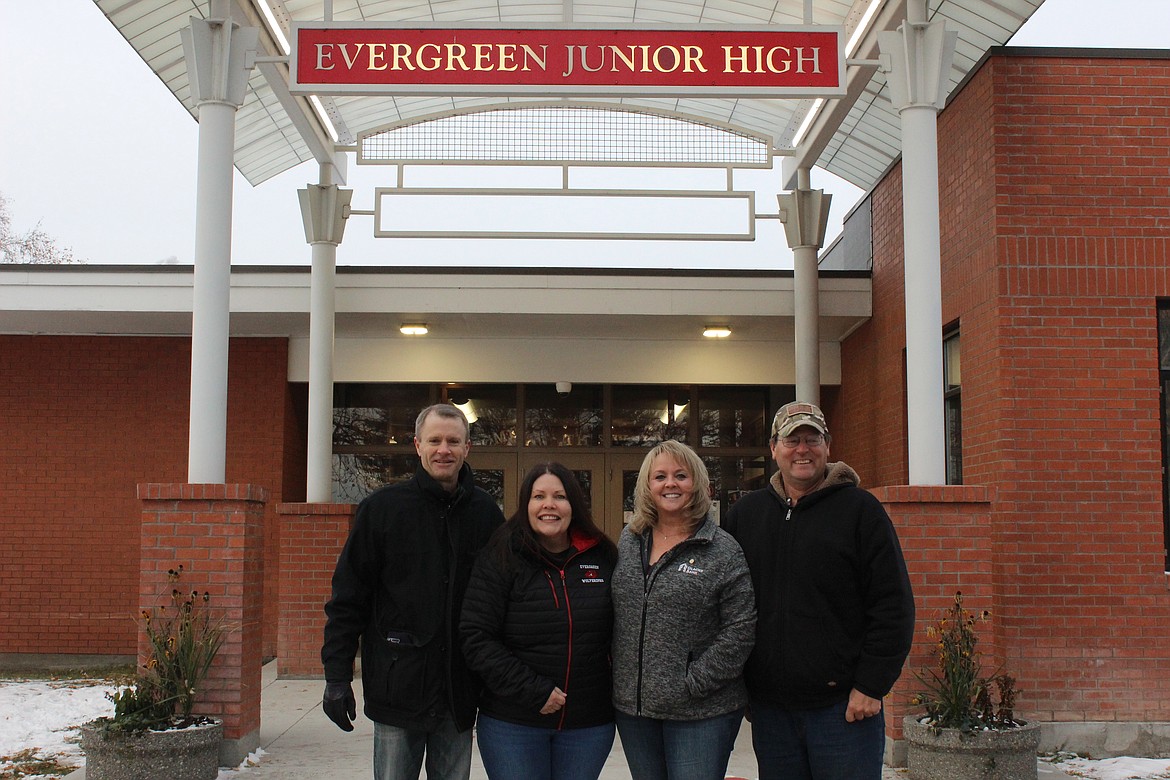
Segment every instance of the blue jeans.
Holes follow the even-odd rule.
[[[489,780],[597,780],[613,745],[615,730],[614,724],[563,730],[520,725],[496,719],[480,713],[477,725],[477,743]]]
[[[468,780],[470,774],[472,731],[459,732],[452,720],[446,720],[434,731],[402,728],[374,722],[374,780],[417,780],[425,758],[428,780]]]
[[[617,727],[633,780],[723,780],[731,752],[743,718],[743,710],[738,710],[728,714],[694,721],[664,720],[633,716],[617,713]]]
[[[760,780],[880,780],[885,743],[884,710],[878,715],[850,723],[845,720],[846,701],[829,707],[809,710],[792,710],[751,703],[751,716],[753,747],[757,758]]]

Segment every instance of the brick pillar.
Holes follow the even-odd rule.
[[[267,497],[265,489],[247,484],[139,484],[137,493],[142,504],[140,606],[146,610],[168,600],[171,588],[166,571],[183,565],[180,589],[210,592],[210,604],[230,627],[196,704],[197,712],[222,718],[224,722],[224,740],[220,754],[221,766],[236,766],[260,745],[263,584],[263,522]],[[139,632],[139,657],[144,656],[145,636]]]
[[[348,536],[356,504],[301,503],[278,504],[277,511],[280,522],[280,603],[277,670],[280,678],[322,678],[323,672],[320,657],[325,619],[324,606],[331,594],[331,579],[338,556]]]
[[[995,489],[987,486],[968,485],[964,486],[890,486],[875,488],[871,491],[883,504],[896,527],[906,560],[915,597],[916,625],[914,644],[900,679],[885,703],[887,744],[887,762],[896,766],[905,766],[905,748],[902,739],[902,718],[919,710],[908,702],[920,686],[915,673],[934,665],[933,646],[926,632],[952,603],[955,592],[960,589],[964,595],[964,605],[974,613],[991,608],[993,589],[991,509]],[[992,631],[979,631],[979,638],[986,673],[990,674],[1002,660],[997,640]]]

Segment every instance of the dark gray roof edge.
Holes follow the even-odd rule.
[[[1032,46],[1005,45],[993,46],[988,49],[981,61],[991,56],[1013,56],[1056,57],[1087,59],[1170,59],[1170,49],[1136,48],[1051,47]],[[978,65],[971,70],[977,69]]]
[[[482,275],[505,276],[544,275],[587,276],[716,278],[784,278],[793,276],[793,270],[743,269],[705,269],[549,268],[488,267],[482,268],[461,266],[443,267],[403,266],[338,266],[336,271],[338,275],[357,274]],[[73,264],[24,264],[2,263],[0,271],[13,270],[42,273],[65,272],[122,273],[170,273],[193,274],[193,265]],[[276,273],[281,274],[308,274],[311,269],[306,265],[232,265],[232,274]],[[822,270],[819,275],[828,278],[869,278],[872,274],[867,271]]]
[[[1170,59],[1170,49],[1138,49],[1071,47],[1041,47],[1003,45],[990,47],[971,68],[948,96],[947,104],[960,93],[990,59],[996,57],[1022,57],[1084,59]],[[882,175],[889,174],[888,168]]]

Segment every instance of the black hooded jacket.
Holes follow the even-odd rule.
[[[722,526],[739,541],[749,566],[756,595],[757,618],[756,644],[744,670],[751,701],[797,709],[827,706],[846,699],[853,688],[877,700],[887,694],[899,676],[912,643],[915,608],[907,570],[895,530],[884,508],[873,495],[859,487],[856,473],[844,463],[830,463],[824,485],[789,507],[777,473],[768,487],[748,494],[733,505]]]
[[[461,731],[471,727],[475,718],[476,679],[467,669],[457,638],[457,624],[474,559],[504,518],[491,495],[474,485],[471,468],[464,464],[455,492],[448,492],[420,467],[411,480],[383,487],[362,501],[333,575],[331,600],[325,606],[327,618],[321,655],[327,682],[352,681],[354,658],[361,638],[364,713],[375,722],[406,728],[434,728],[442,719],[453,718]]]
[[[467,663],[485,682],[480,701],[480,712],[506,722],[543,728],[566,729],[596,726],[614,721],[611,699],[612,676],[610,653],[612,626],[611,580],[616,558],[614,547],[574,533],[568,558],[555,560],[535,550],[511,550],[512,565],[505,567],[494,550],[487,551],[478,559],[464,602],[461,629]],[[539,712],[556,686],[566,694],[566,705],[558,712],[543,716]]]

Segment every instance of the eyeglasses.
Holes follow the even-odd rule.
[[[804,445],[811,448],[821,446],[825,444],[825,438],[823,434],[818,433],[801,436],[795,435],[779,438],[780,444],[787,449],[793,449],[799,446],[803,442]]]

